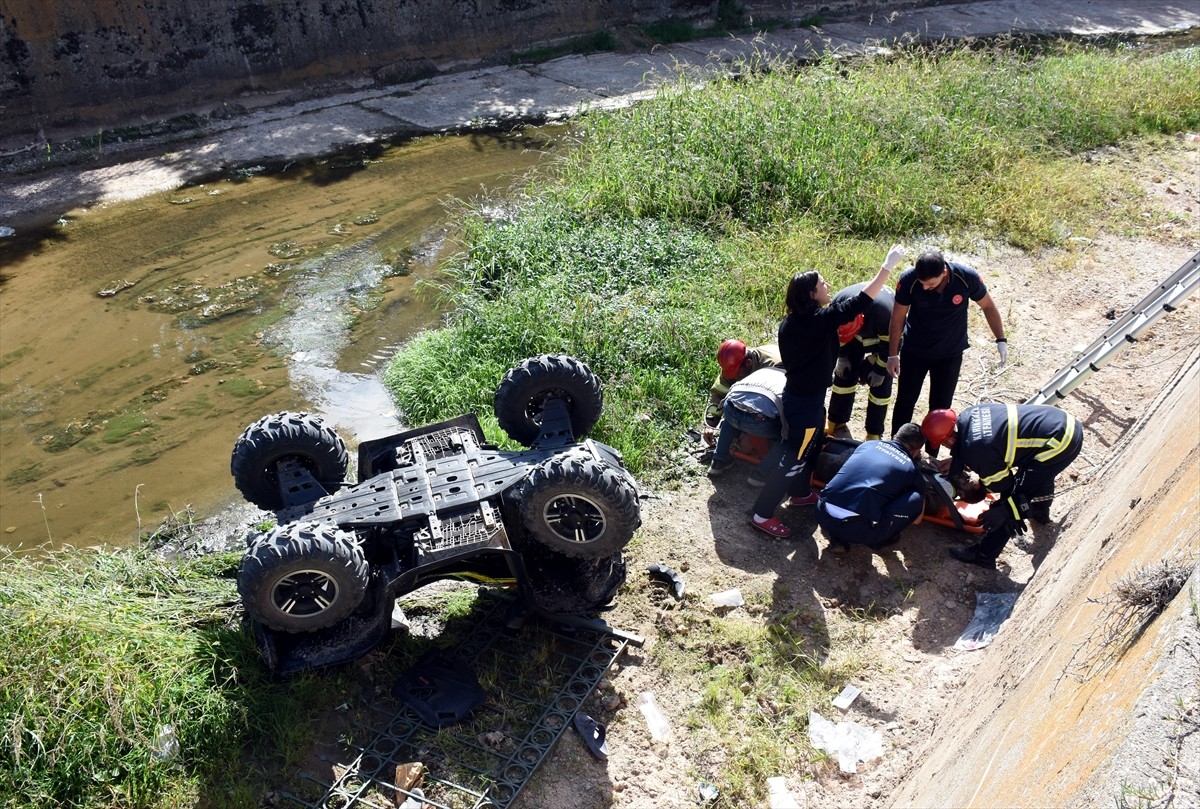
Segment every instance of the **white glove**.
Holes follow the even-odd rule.
[[[902,245],[896,243],[889,251],[882,267],[890,271],[896,268],[904,258],[906,254],[905,249]]]
[[[835,363],[834,376],[841,379],[846,379],[850,377],[852,372],[851,365],[849,359],[843,355],[839,354]]]
[[[1003,367],[1007,364],[1008,358],[1008,349],[1007,342],[1003,340],[996,342],[997,349],[1000,359],[999,367]]]
[[[873,370],[867,374],[867,383],[870,388],[875,388],[881,385],[887,377],[886,371],[880,369],[878,370]]]
[[[900,360],[898,355],[896,356],[889,356],[887,363],[887,371],[893,378],[897,378],[900,371]]]

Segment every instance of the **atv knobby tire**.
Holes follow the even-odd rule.
[[[508,372],[499,384],[494,397],[494,411],[500,427],[514,440],[525,446],[531,446],[540,434],[541,414],[547,401],[556,397],[564,400],[570,415],[572,432],[577,440],[586,435],[598,420],[602,412],[603,400],[599,379],[586,364],[570,356],[558,354],[549,354],[526,359]]]
[[[340,489],[346,477],[348,458],[345,444],[332,428],[325,426],[318,417],[304,413],[281,412],[263,417],[247,428],[237,440],[231,457],[231,471],[237,488],[249,502],[265,510],[278,511],[286,505],[300,505],[296,503],[286,503],[280,490],[277,463],[290,460],[299,463],[318,481],[328,494]]]
[[[605,464],[583,455],[568,455],[549,459],[534,467],[521,489],[520,511],[524,528],[531,537],[550,550],[575,558],[593,559],[614,555],[625,547],[640,524],[637,490],[624,475]]]
[[[315,523],[291,523],[273,528],[252,543],[242,560],[238,575],[238,589],[248,616],[271,629],[289,633],[311,632],[331,626],[349,615],[362,601],[368,584],[369,568],[362,551],[353,535],[334,526]]]

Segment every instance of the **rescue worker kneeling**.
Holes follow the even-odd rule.
[[[918,424],[910,423],[900,427],[893,439],[868,441],[858,446],[820,493],[817,505],[817,522],[831,542],[830,550],[840,554],[851,544],[864,544],[876,548],[889,545],[898,539],[901,531],[919,520],[924,506],[923,490],[924,478],[915,461],[925,441]]]
[[[934,448],[948,446],[952,457],[938,463],[951,479],[968,469],[976,473],[984,487],[1000,496],[983,515],[984,534],[979,543],[965,548],[951,548],[949,554],[962,561],[991,570],[1010,537],[1026,531],[1025,518],[1044,523],[1050,521],[1050,503],[1054,496],[1056,476],[1080,455],[1085,430],[1074,416],[1054,406],[989,403],[966,408],[960,415],[949,409],[932,410],[923,421],[921,431]]]

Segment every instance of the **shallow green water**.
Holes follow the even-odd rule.
[[[350,442],[380,435],[398,425],[392,405],[373,375],[399,343],[437,319],[430,296],[416,293],[416,280],[429,276],[452,240],[453,215],[444,203],[506,188],[551,148],[544,132],[530,131],[512,135],[429,138],[371,153],[348,154],[277,172],[254,168],[200,185],[131,202],[72,211],[45,229],[0,239],[0,541],[8,545],[128,543],[188,505],[204,516],[237,499],[229,473],[229,453],[242,428],[263,414],[285,409],[323,413]]]

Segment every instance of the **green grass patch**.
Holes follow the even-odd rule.
[[[621,111],[587,115],[575,130],[577,142],[524,187],[519,208],[487,199],[468,205],[462,251],[450,262],[439,290],[448,313],[444,327],[416,337],[396,356],[385,377],[409,423],[426,423],[473,410],[480,413],[491,438],[502,442],[490,420],[492,393],[505,370],[529,355],[563,351],[587,362],[606,385],[606,410],[593,435],[617,447],[635,472],[663,471],[684,427],[697,422],[715,372],[714,347],[730,336],[753,342],[773,340],[787,282],[795,271],[819,268],[835,288],[868,277],[894,241],[998,239],[1026,249],[1058,244],[1111,218],[1118,173],[1085,158],[1097,146],[1200,126],[1200,49],[1154,54],[1065,44],[1048,53],[914,50],[887,60],[827,60],[807,68],[763,60],[749,62],[739,77],[703,84],[682,78],[649,101]]]

